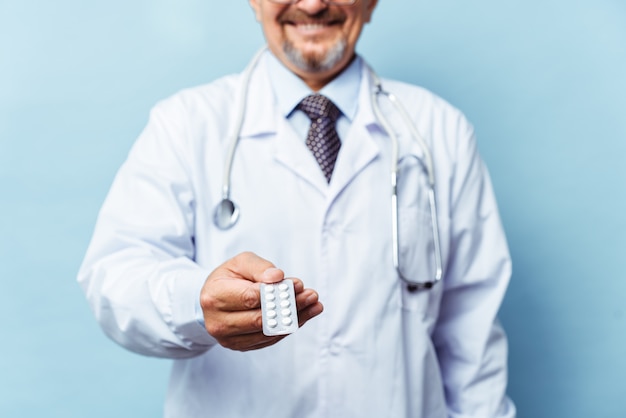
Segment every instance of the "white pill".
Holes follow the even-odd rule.
[[[266,305],[265,305],[268,310],[272,310],[276,308],[276,304],[273,302],[267,302]]]
[[[268,312],[267,310],[266,316],[269,318],[275,318],[277,316],[277,312],[274,310],[269,310]]]
[[[282,283],[278,285],[279,290],[284,291],[286,291],[289,287],[286,283]]]
[[[283,299],[288,299],[289,297],[289,293],[287,292],[281,292],[279,295],[280,298]]]
[[[289,300],[283,300],[280,302],[280,306],[284,308],[286,308],[290,306],[291,304]]]
[[[286,317],[282,319],[282,323],[285,325],[291,325],[293,321],[292,320],[290,317]]]
[[[281,310],[281,315],[287,317],[287,316],[291,316],[292,313],[290,309],[285,309]]]
[[[265,285],[265,291],[266,293],[270,293],[274,292],[274,285]]]
[[[271,328],[275,328],[278,324],[278,322],[274,319],[270,319],[267,321],[267,325]]]
[[[265,295],[265,299],[269,301],[273,301],[275,299],[275,295],[273,293],[269,293]]]

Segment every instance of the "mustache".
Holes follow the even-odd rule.
[[[335,9],[324,9],[317,13],[312,15],[305,12],[299,9],[290,9],[285,10],[283,14],[279,16],[278,21],[280,23],[297,23],[318,24],[341,23],[345,21],[346,17],[345,13],[343,11]]]

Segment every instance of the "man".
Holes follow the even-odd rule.
[[[478,155],[472,129],[457,110],[423,89],[384,79],[383,85],[405,104],[412,122],[424,137],[433,158],[443,279],[428,289],[405,285],[393,263],[389,168],[395,159],[386,127],[377,119],[370,95],[374,89],[372,73],[354,50],[362,28],[371,18],[377,0],[297,1],[249,0],[270,47],[253,66],[230,181],[232,197],[242,212],[233,228],[219,229],[213,221],[213,211],[220,201],[226,152],[240,104],[236,98],[245,87],[239,74],[175,95],[154,108],[149,122],[117,176],[101,212],[79,279],[106,334],[132,351],[175,359],[165,409],[167,417],[513,417],[516,409],[506,396],[506,338],[495,318],[510,276],[510,261],[489,179]],[[406,278],[429,282],[435,276],[434,243],[423,164],[425,154],[390,103],[380,97],[380,108],[399,137],[399,175],[398,192],[400,272]],[[259,282],[272,283],[294,276],[300,330],[284,338],[262,334]],[[313,93],[314,106],[332,108],[337,120],[324,127],[324,136],[339,137],[338,155],[329,156],[311,144],[316,117],[309,117],[305,98]]]

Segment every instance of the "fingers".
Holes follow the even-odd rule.
[[[201,305],[205,310],[214,311],[224,311],[228,312],[245,311],[260,307],[259,286],[244,280],[228,278],[223,278],[211,279],[210,276],[203,288],[201,295]]]
[[[246,282],[236,283],[229,282],[228,290],[221,290],[213,296],[213,292],[206,292],[201,303],[204,310],[212,312],[210,320],[206,321],[209,332],[215,336],[224,336],[230,334],[244,334],[258,332],[262,327],[259,291],[258,286],[251,284],[246,285]],[[296,303],[300,325],[313,317],[318,315],[323,311],[323,307],[319,300],[318,293],[311,289],[304,289],[301,281],[293,278],[294,284],[297,280],[299,290],[296,295]]]
[[[238,351],[248,351],[263,348],[275,344],[286,336],[267,336],[262,333],[262,320],[260,308],[255,310],[225,313],[206,325],[208,332],[215,337],[219,344],[226,348]]]
[[[201,299],[201,305],[204,309],[224,311],[236,311],[253,309],[259,307],[259,287],[251,285],[256,282],[274,283],[280,281],[284,278],[284,273],[270,262],[251,252],[245,252],[234,257],[224,263],[213,271],[208,278],[202,290]]]
[[[200,300],[207,331],[224,347],[240,351],[246,351],[266,347],[279,341],[285,336],[265,336],[262,332],[262,322],[260,306],[260,283],[275,283],[284,279],[284,273],[270,262],[249,251],[233,257],[214,270],[207,279],[201,291]],[[300,327],[324,310],[316,291],[305,288],[301,280],[293,278],[299,322]]]
[[[253,334],[235,336],[219,342],[224,347],[233,350],[244,352],[268,347],[275,344],[287,336],[288,335],[274,336],[270,337],[266,336],[261,332]]]
[[[296,295],[296,303],[298,307],[298,314],[299,326],[303,326],[307,321],[323,312],[323,305],[319,301],[319,296],[313,289],[304,289],[301,293]]]
[[[223,330],[214,329],[212,333],[225,348],[240,351],[249,351],[264,348],[275,344],[288,335],[276,336],[267,336],[262,333],[262,322],[260,310],[254,310],[255,311],[229,313]],[[298,296],[296,296],[296,302],[298,309],[298,314],[299,326],[301,327],[310,319],[322,313],[323,309],[323,305],[319,302],[317,292],[311,289],[302,289]]]
[[[217,339],[227,339],[233,336],[252,334],[258,333],[262,328],[260,309],[253,310],[230,312],[222,312],[216,311],[208,323],[205,322],[207,331]]]

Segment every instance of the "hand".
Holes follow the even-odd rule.
[[[200,300],[207,331],[224,347],[239,351],[245,351],[262,348],[275,344],[286,336],[265,336],[262,332],[262,320],[260,306],[260,283],[275,283],[284,279],[284,273],[268,261],[249,251],[238,255],[222,264],[209,275],[201,291]],[[301,280],[293,278],[300,327],[304,325],[308,320],[320,314],[324,307],[318,300],[318,293],[311,289],[305,289]]]

